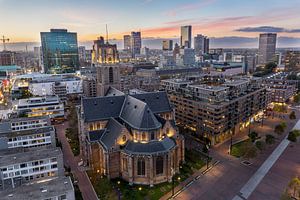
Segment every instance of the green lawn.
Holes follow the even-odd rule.
[[[230,153],[231,155],[239,158],[243,156],[245,153],[245,146],[249,145],[249,143],[251,143],[250,139],[245,139],[247,140],[244,140],[235,144],[232,145],[232,149]]]
[[[147,199],[152,200],[156,200],[172,190],[172,183],[168,183],[168,182],[157,185],[153,187],[148,186],[136,185],[131,186],[126,182],[120,179],[117,179],[110,181],[105,177],[100,176],[100,174],[92,174],[92,172],[88,172],[90,178],[92,177],[91,181],[94,187],[96,192],[101,199],[106,199],[111,200],[118,199],[118,192],[119,190],[123,199],[127,199],[142,200]],[[201,157],[199,153],[195,151],[190,151],[186,150],[185,155],[186,163],[180,167],[180,173],[175,175],[174,180],[174,186],[177,186],[180,182],[185,180],[189,177],[194,173],[193,169],[201,169],[206,163]]]

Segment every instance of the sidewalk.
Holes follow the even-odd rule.
[[[166,194],[162,197],[161,196],[160,200],[164,200],[173,199],[179,194],[190,186],[193,182],[197,180],[203,176],[215,166],[219,163],[219,161],[213,160],[212,160],[209,165],[209,167],[207,170],[206,165],[201,168],[201,169],[196,172],[191,176],[182,182],[174,188],[174,195],[172,198],[172,190]]]

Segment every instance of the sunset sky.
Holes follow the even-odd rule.
[[[180,25],[193,25],[193,35],[200,33],[213,37],[239,36],[242,37],[257,37],[259,32],[279,32],[278,36],[295,37],[300,37],[300,0],[207,0],[101,0],[0,0],[0,35],[4,35],[10,38],[12,42],[40,42],[40,31],[47,31],[51,28],[66,28],[70,31],[77,32],[80,41],[94,40],[98,35],[105,35],[105,24],[108,24],[110,37],[120,39],[122,35],[134,30],[141,30],[143,37],[155,37],[168,38],[179,37]]]

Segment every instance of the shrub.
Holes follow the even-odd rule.
[[[276,133],[279,135],[280,135],[284,132],[284,128],[285,129],[283,124],[279,124],[275,126],[274,131]]]
[[[299,137],[300,135],[300,131],[298,130],[294,130],[290,132],[288,136],[288,140],[290,140],[292,142],[297,142],[297,137]]]
[[[273,144],[275,141],[275,137],[273,135],[270,134],[266,135],[266,136],[265,140],[266,144]]]
[[[248,134],[248,136],[251,140],[253,144],[254,143],[258,136],[258,134],[256,132],[252,131],[252,132]]]
[[[265,148],[265,143],[262,141],[257,141],[255,144],[255,145],[257,148],[258,149],[261,151],[262,150]]]
[[[290,119],[292,120],[296,119],[296,116],[295,111],[292,111],[289,116]]]

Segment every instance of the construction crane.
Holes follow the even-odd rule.
[[[9,42],[9,39],[7,38],[5,38],[4,34],[0,40],[3,44],[3,50],[6,51],[6,42]]]

